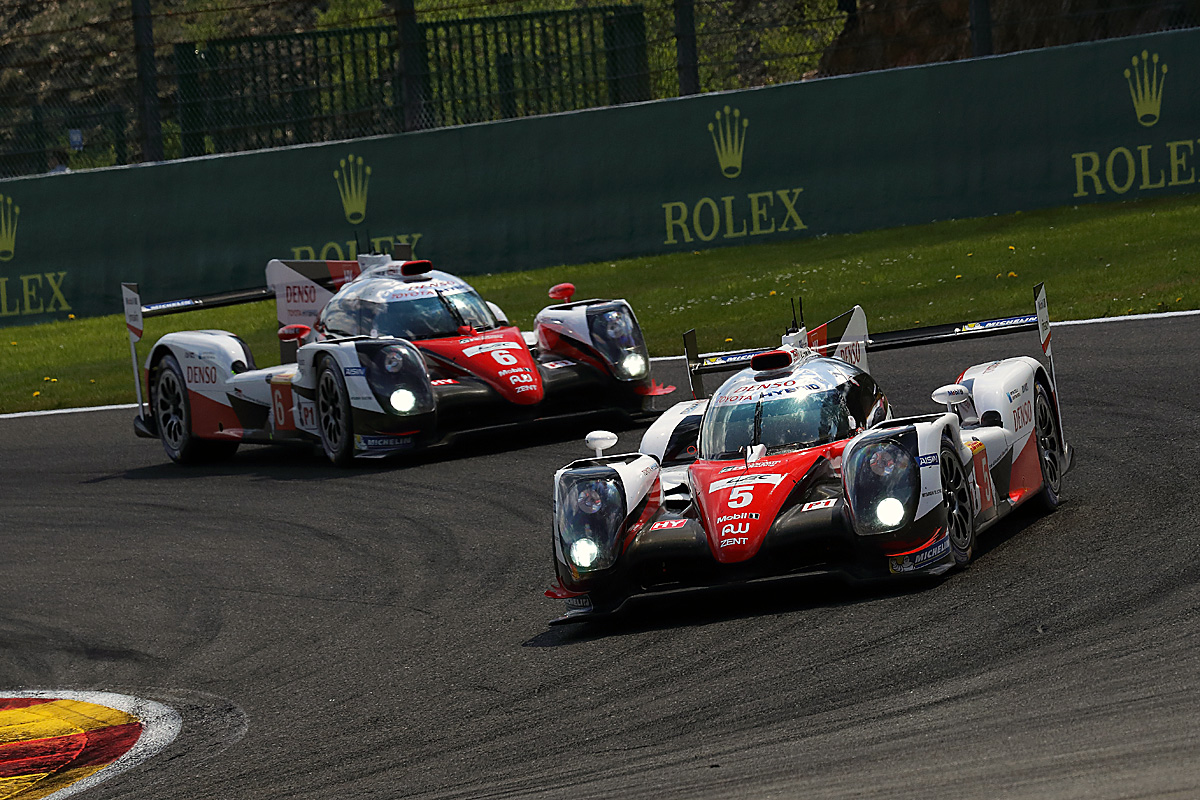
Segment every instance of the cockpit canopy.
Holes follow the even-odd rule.
[[[813,357],[792,370],[784,372],[757,373],[750,369],[743,370],[728,380],[714,393],[702,422],[700,434],[700,458],[721,460],[740,457],[747,446],[763,444],[771,454],[820,445],[844,439],[886,417],[888,409],[886,398],[869,375],[856,367],[834,358]]]
[[[460,326],[468,326],[478,330],[489,330],[500,324],[484,300],[469,285],[448,273],[431,271],[427,280],[402,280],[382,275],[365,275],[342,288],[323,309],[318,320],[318,329],[328,336],[393,336],[410,340],[440,338],[458,335]]]

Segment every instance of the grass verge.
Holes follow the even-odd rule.
[[[1034,283],[1046,281],[1053,319],[1083,318],[1200,308],[1200,194],[1119,204],[1088,205],[804,240],[473,277],[469,281],[488,299],[499,304],[516,324],[528,328],[536,311],[548,303],[545,290],[566,279],[578,286],[577,298],[600,296],[628,298],[638,315],[652,355],[680,354],[682,331],[695,326],[702,350],[762,345],[776,341],[790,315],[788,297],[802,296],[810,326],[835,316],[856,303],[865,308],[872,331],[1029,313]],[[0,412],[133,402],[133,374],[123,319],[117,315],[0,329]],[[261,367],[279,362],[273,301],[148,319],[139,358],[160,335],[175,330],[214,328],[230,330],[246,339]]]

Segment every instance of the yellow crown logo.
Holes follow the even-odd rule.
[[[725,106],[723,112],[717,111],[715,115],[716,123],[709,123],[708,127],[723,175],[728,178],[736,178],[741,173],[745,138],[745,131],[748,126],[748,120],[741,118],[739,109],[730,110],[730,106]]]
[[[1159,120],[1163,88],[1167,67],[1164,63],[1159,71],[1159,54],[1155,53],[1152,57],[1144,50],[1141,55],[1141,60],[1135,55],[1132,59],[1132,72],[1129,68],[1124,70],[1136,114],[1141,125],[1147,127],[1153,126]]]
[[[14,206],[12,198],[0,194],[0,261],[10,261],[14,255],[17,227],[20,210],[19,206]]]
[[[368,166],[364,167],[363,157],[355,157],[351,154],[344,160],[339,161],[340,170],[334,170],[334,177],[338,187],[345,216],[351,224],[356,225],[365,219],[369,180],[372,169]]]

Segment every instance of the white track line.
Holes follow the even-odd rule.
[[[17,412],[4,414],[0,414],[0,419],[45,416],[53,415],[81,413],[97,411],[134,409],[138,407],[136,403],[129,404],[107,405],[103,406],[47,410],[37,411]]]
[[[1200,310],[1186,310],[1188,311],[1167,312],[1077,320],[1055,321],[1051,323],[1052,327],[1081,325],[1144,320],[1200,315]],[[7,419],[112,410],[125,410],[138,408],[136,403],[127,404],[22,412],[0,414],[0,419]],[[665,362],[685,359],[681,354],[677,356],[652,357],[651,362]]]

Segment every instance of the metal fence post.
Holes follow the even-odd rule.
[[[651,99],[644,16],[641,6],[632,6],[604,19],[603,32],[609,100],[609,104],[614,105]]]
[[[674,0],[676,46],[677,50],[677,69],[680,95],[698,94],[700,90],[698,70],[698,59],[695,26],[694,0]]]
[[[991,22],[990,8],[988,0],[970,0],[969,8],[972,51],[973,57],[992,55]]]
[[[142,131],[143,161],[160,161],[164,159],[153,37],[153,26],[150,8],[150,0],[132,0],[134,40],[137,69],[138,105]]]
[[[401,83],[404,109],[403,124],[404,130],[416,130],[429,126],[425,117],[425,85],[427,68],[423,52],[422,32],[416,18],[414,0],[392,0],[399,34]]]
[[[174,60],[177,77],[177,99],[178,113],[181,132],[181,148],[183,157],[204,155],[204,128],[203,99],[200,88],[200,58],[194,43],[182,43],[174,45]]]
[[[502,118],[509,119],[517,116],[517,109],[513,58],[510,52],[500,52],[497,57],[497,80],[500,114]]]

